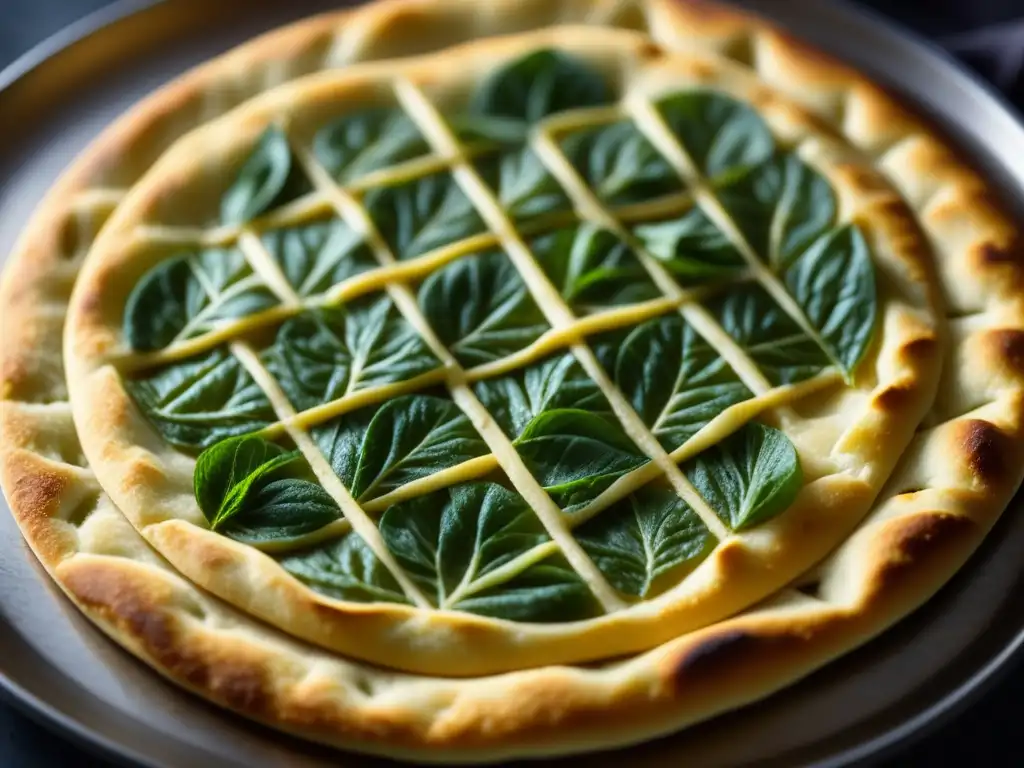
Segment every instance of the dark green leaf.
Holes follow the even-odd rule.
[[[217,349],[205,355],[169,366],[148,377],[126,380],[127,388],[148,418],[169,443],[189,451],[198,451],[227,438],[256,431],[277,420],[266,397],[241,364],[223,349]]]
[[[514,440],[520,436],[530,422],[543,412],[559,409],[580,409],[611,415],[610,407],[596,384],[587,376],[570,353],[551,357],[509,375],[478,382],[474,388],[477,397],[509,438]]]
[[[280,559],[281,566],[288,572],[315,590],[333,598],[347,601],[404,603],[408,602],[400,586],[366,544],[356,533],[352,532],[338,539]]]
[[[750,423],[718,444],[685,463],[683,470],[703,498],[722,520],[734,530],[743,530],[763,523],[784,511],[793,503],[802,486],[802,473],[797,451],[785,434],[776,429],[755,423]]]
[[[574,531],[574,536],[613,586],[625,594],[646,598],[657,592],[669,575],[680,575],[681,566],[693,567],[714,548],[715,540],[697,514],[671,490],[660,488],[644,488],[609,508]]]
[[[763,288],[753,282],[736,287],[707,303],[706,308],[721,326],[756,364],[769,383],[775,386],[795,383],[813,377],[831,365],[830,359],[815,341],[805,333],[795,321],[781,309]]]
[[[515,222],[521,223],[541,215],[570,211],[572,207],[570,200],[559,183],[529,146],[507,151],[478,162],[478,169],[483,179],[496,195],[501,206]]]
[[[677,173],[632,122],[627,120],[571,134],[560,143],[569,160],[602,202],[614,206],[646,201],[682,190],[682,183]]]
[[[566,228],[537,239],[530,246],[541,267],[575,313],[586,314],[606,307],[629,304],[657,298],[661,295],[641,263],[628,245],[610,232],[588,224]]]
[[[684,287],[715,278],[728,278],[746,269],[746,261],[730,240],[699,207],[694,207],[685,214],[675,219],[636,226],[634,232],[643,243],[648,252],[662,263],[678,278]]]
[[[376,296],[355,301],[342,308],[327,308],[310,311],[289,320],[281,327],[274,345],[264,353],[265,364],[275,376],[294,407],[304,410],[315,405],[337,399],[358,390],[413,378],[436,368],[440,365],[420,336],[401,316],[387,297]]]
[[[424,282],[419,291],[419,304],[427,320],[441,341],[462,365],[473,366],[505,357],[529,345],[549,328],[542,313],[530,295],[518,272],[504,253],[491,252],[462,258],[434,273]]]
[[[136,285],[127,300],[124,319],[124,334],[131,347],[138,351],[151,351],[164,348],[177,341],[206,333],[226,321],[250,315],[275,305],[278,301],[251,268],[238,249],[210,249],[198,253],[179,256],[163,262],[148,271]]]
[[[243,224],[269,210],[292,200],[310,189],[310,185],[298,168],[294,166],[290,147],[284,133],[276,127],[270,127],[263,135],[252,153],[242,166],[233,184],[224,194],[221,201],[221,220],[227,224]]]
[[[297,226],[266,233],[262,239],[265,247],[280,268],[286,279],[300,297],[309,297],[324,293],[340,282],[362,272],[376,268],[378,264],[372,252],[360,235],[339,219]]]
[[[578,576],[567,566],[558,567],[557,558],[547,558],[539,564],[530,565],[492,586],[478,585],[480,579],[550,539],[528,504],[517,494],[498,485],[481,483],[457,486],[390,507],[381,518],[380,529],[387,546],[403,568],[436,606],[518,621],[565,621],[594,615],[594,600]]]
[[[500,619],[538,623],[557,623],[582,620],[600,615],[602,609],[585,583],[561,555],[552,556],[520,573],[509,581],[474,594],[460,601],[456,607],[461,610]]]
[[[317,483],[309,480],[286,477],[262,483],[263,478],[278,474],[269,471],[265,476],[257,479],[247,493],[240,510],[221,526],[220,531],[229,537],[248,544],[285,543],[318,530],[341,517],[341,512],[331,496]]]
[[[223,441],[208,448],[198,458],[194,475],[195,496],[212,529],[242,542],[252,544],[286,542],[323,527],[341,516],[339,508],[330,496],[314,479],[311,469],[298,451],[289,451],[258,436],[244,436]]]
[[[727,408],[754,396],[716,351],[676,313],[645,322],[628,334],[614,334],[595,341],[599,358],[614,377],[615,383],[668,452],[678,448],[701,428]]]
[[[725,95],[709,91],[692,91],[671,96],[658,102],[657,107],[669,128],[680,141],[702,175],[712,178],[730,175],[765,161],[774,151],[774,140],[762,117],[749,105]]]
[[[794,154],[779,154],[736,178],[718,190],[719,199],[757,255],[774,269],[783,270],[814,241],[834,225],[836,214],[836,200],[828,181]]]
[[[874,335],[878,312],[874,269],[867,245],[859,229],[853,225],[848,225],[822,236],[793,261],[784,273],[786,286],[820,337],[831,357],[837,360],[848,380],[864,355]]]
[[[614,96],[601,73],[575,57],[555,50],[539,50],[511,63],[489,77],[472,97],[470,112],[508,118],[533,123],[555,112],[612,103]]]
[[[348,183],[371,172],[428,154],[430,148],[413,121],[398,109],[372,108],[345,116],[328,124],[317,132],[314,142],[314,153],[318,160],[333,177],[343,183]]]
[[[357,500],[366,501],[394,490],[400,486],[490,452],[468,419],[452,401],[422,394],[394,398],[378,408],[361,409],[313,430],[314,438],[336,472]]]
[[[211,446],[202,452],[197,460],[194,475],[194,491],[199,506],[207,520],[216,528],[217,521],[225,517],[225,502],[232,496],[238,496],[239,489],[245,489],[250,486],[257,470],[284,457],[290,460],[297,455],[293,452],[288,452],[281,446],[258,437],[249,435],[224,440]],[[240,497],[231,502],[236,506],[243,501]]]
[[[514,444],[528,469],[565,512],[576,511],[592,500],[621,476],[645,464],[648,460],[624,433],[619,425],[607,418],[576,408],[543,411],[529,423]]]
[[[372,189],[365,196],[365,205],[372,219],[397,259],[410,259],[445,246],[464,240],[485,230],[484,224],[473,204],[450,173],[444,171],[397,185]]]

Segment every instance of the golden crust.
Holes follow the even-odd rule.
[[[977,313],[956,321],[933,421],[945,423],[917,435],[871,515],[820,569],[819,601],[796,602],[789,595],[618,665],[586,669],[547,668],[501,676],[505,698],[477,693],[497,680],[443,681],[390,674],[320,654],[235,613],[160,566],[108,501],[78,524],[78,555],[62,528],[60,501],[65,485],[27,455],[62,451],[35,436],[20,399],[35,403],[62,399],[63,384],[39,363],[40,345],[56,341],[45,329],[46,311],[64,306],[67,295],[34,302],[17,297],[47,293],[64,254],[42,222],[65,220],[67,200],[103,178],[91,175],[89,157],[116,157],[157,120],[159,109],[136,112],[117,126],[56,187],[24,236],[0,290],[4,309],[2,438],[4,489],[26,536],[56,579],[96,623],[167,677],[220,704],[281,728],[350,748],[438,762],[536,752],[550,754],[631,742],[677,728],[771,693],[871,637],[925,601],[967,558],[1019,486],[1024,462],[1024,380],[1019,341],[1024,325],[1021,306],[1012,297],[1022,281],[1015,227],[991,199],[985,184],[914,117],[863,78],[748,16],[709,5],[652,0],[614,18],[638,27],[643,19],[664,44],[700,46],[752,66],[764,80],[787,91],[879,164],[913,207],[936,249],[948,301],[957,314]],[[467,2],[392,0],[351,16],[329,15],[268,36],[232,55],[255,66],[286,34],[296,41],[323,40],[344,20],[369,39],[385,23],[445,18],[454,37],[467,30],[444,15],[472,11]],[[176,86],[181,99],[227,76],[216,61]],[[411,690],[370,703],[374,690],[388,691],[399,680]],[[550,13],[564,6],[582,14],[589,4],[543,2]],[[70,467],[74,433],[57,440]],[[981,371],[992,372],[991,383],[979,394]],[[347,46],[355,59],[373,46]],[[167,106],[163,91],[149,103]]]
[[[104,488],[144,535],[182,573],[208,591],[293,634],[349,656],[416,673],[468,676],[555,663],[581,662],[643,650],[730,615],[773,592],[824,556],[863,516],[933,399],[941,357],[936,317],[941,311],[927,248],[908,209],[878,174],[832,137],[821,134],[815,120],[740,70],[713,59],[664,53],[638,33],[566,27],[472,43],[433,55],[372,64],[306,78],[273,90],[180,139],[139,181],[103,229],[81,271],[69,310],[64,352],[76,421],[87,455]],[[126,351],[121,335],[123,306],[133,283],[161,256],[138,235],[146,227],[170,224],[201,225],[241,161],[268,125],[286,121],[293,132],[341,104],[346,111],[391,97],[390,83],[397,77],[429,89],[467,92],[466,73],[477,79],[504,60],[549,44],[573,52],[622,81],[628,93],[652,96],[690,86],[718,88],[754,104],[776,134],[824,172],[837,190],[841,219],[861,224],[879,265],[881,331],[870,363],[861,367],[863,402],[836,406],[842,431],[826,451],[837,465],[809,483],[786,514],[750,535],[738,534],[713,553],[690,578],[653,600],[585,622],[539,626],[388,604],[350,604],[318,595],[287,574],[270,557],[202,530],[203,519],[193,501],[190,463],[170,449],[136,409],[117,374],[105,361]],[[824,445],[812,420],[797,440],[808,467],[821,460],[813,452]]]

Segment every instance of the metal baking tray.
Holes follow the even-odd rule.
[[[750,765],[843,765],[882,758],[945,721],[976,698],[1017,661],[1024,634],[1024,500],[1018,497],[969,564],[930,603],[881,637],[774,697],[675,735],[600,759],[624,759],[641,764]],[[362,766],[388,763],[326,750],[255,726],[172,687],[93,628],[52,585],[24,543],[10,514],[0,509],[0,690],[40,719],[86,747],[127,764],[153,766]],[[6,140],[0,144],[0,253],[7,254],[24,220],[63,168],[105,125],[145,94],[192,65],[284,22],[345,4],[345,0],[123,0],[47,41],[0,74],[0,104]],[[974,159],[1019,214],[1024,204],[1024,130],[997,95],[944,54],[852,6],[821,0],[753,0],[740,4],[779,22],[799,35],[862,68],[928,113]]]

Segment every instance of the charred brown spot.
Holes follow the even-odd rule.
[[[965,543],[969,543],[978,530],[972,521],[964,517],[946,513],[933,512],[897,520],[891,524],[888,555],[875,576],[872,590],[875,600],[898,599],[900,590],[921,582],[920,574],[933,562],[944,568],[948,568],[947,561],[939,556],[951,547],[963,547]]]
[[[714,676],[732,667],[738,659],[748,656],[759,642],[759,638],[743,630],[727,630],[710,636],[691,649],[678,661],[675,673],[676,681],[680,682],[689,677],[703,677]]]
[[[34,516],[43,517],[52,517],[57,511],[62,496],[66,489],[67,481],[65,477],[54,473],[34,472],[28,475],[19,477],[13,488],[12,496],[14,505],[19,509],[31,511]]]
[[[886,388],[874,396],[873,403],[880,410],[890,413],[898,411],[911,405],[916,395],[913,385],[906,382],[898,382]]]
[[[179,621],[163,603],[170,603],[170,595],[146,595],[127,572],[93,562],[87,567],[69,568],[64,574],[64,583],[80,602],[128,635],[144,649],[145,653],[176,678],[240,711],[262,715],[269,709],[263,673],[254,666],[227,654],[212,652],[201,644],[189,642],[183,635]]]
[[[1008,242],[1000,244],[989,241],[979,244],[975,250],[977,260],[980,264],[996,267],[1007,264],[1017,264],[1021,262],[1022,246],[1020,238],[1015,237]]]
[[[986,343],[1000,362],[1012,370],[1024,372],[1024,332],[1017,329],[1004,328],[991,330],[986,334]]]
[[[991,423],[977,418],[960,423],[958,433],[959,441],[972,469],[981,481],[990,485],[999,484],[1007,475],[1006,461],[1010,459],[1010,447],[1005,435]]]

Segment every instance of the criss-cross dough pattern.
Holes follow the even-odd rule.
[[[228,601],[290,632],[339,652],[385,666],[427,674],[480,675],[546,664],[590,661],[645,649],[724,617],[770,594],[823,557],[862,518],[932,401],[939,367],[936,293],[923,239],[917,236],[911,213],[875,174],[796,109],[735,68],[654,48],[645,36],[630,31],[561,27],[454,48],[438,54],[328,73],[276,89],[182,139],[143,177],[108,222],[83,266],[68,315],[66,358],[73,410],[85,452],[104,489],[150,542],[186,577]],[[210,219],[205,202],[222,197],[237,174],[235,158],[247,158],[269,126],[280,125],[324,197],[356,231],[369,231],[369,218],[352,194],[334,185],[307,145],[327,119],[363,108],[393,107],[395,98],[451,168],[554,331],[601,391],[625,433],[650,460],[595,500],[602,508],[563,514],[470,386],[466,372],[436,335],[405,282],[362,279],[363,286],[384,287],[399,311],[443,364],[445,388],[479,433],[513,488],[538,516],[550,540],[502,565],[506,582],[556,548],[600,602],[601,615],[577,621],[521,622],[453,610],[436,613],[381,537],[371,517],[336,475],[309,432],[344,406],[345,397],[302,419],[244,335],[245,319],[240,320],[230,350],[266,396],[279,420],[343,514],[341,529],[350,526],[396,580],[409,604],[343,601],[319,595],[283,570],[270,555],[210,531],[195,500],[196,461],[164,441],[131,397],[111,356],[131,362],[122,330],[129,293],[142,275],[176,251],[152,245],[150,230],[175,243]],[[763,401],[744,402],[711,421],[669,456],[598,361],[588,337],[573,331],[579,321],[551,283],[506,213],[463,155],[439,113],[458,115],[466,107],[450,95],[474,92],[488,75],[538,50],[556,50],[597,70],[624,93],[614,117],[632,112],[640,130],[677,157],[681,175],[694,166],[649,105],[661,97],[702,87],[756,104],[781,145],[791,144],[837,190],[839,223],[857,223],[877,265],[878,337],[848,387],[827,374],[777,391],[713,319],[687,303],[680,306],[709,343]],[[662,474],[720,544],[692,573],[655,598],[628,604],[571,531],[651,480]],[[766,524],[734,532],[698,493],[676,463],[720,441],[768,405],[760,417],[793,434],[805,484],[787,510]],[[285,306],[302,307],[243,226],[236,240],[269,286],[278,285]],[[756,255],[748,263],[758,283],[807,326],[795,301]],[[666,293],[657,307],[663,314],[686,297],[667,271],[639,248],[639,258]],[[594,203],[575,205],[582,218],[621,229],[614,215]],[[622,307],[611,321],[596,311],[590,318],[611,328],[636,326],[634,315]],[[370,236],[382,267],[397,265],[402,255],[388,252],[381,231]],[[571,199],[582,200],[589,189],[560,169]],[[593,112],[562,112],[552,118],[585,126]],[[715,212],[714,193],[693,182],[693,194]],[[805,416],[799,395],[827,386]],[[475,478],[468,470],[445,475],[449,486]],[[439,261],[432,250],[421,258],[425,278]],[[567,162],[554,150],[544,154],[552,171]],[[796,411],[786,416],[776,404],[790,401]],[[500,588],[499,574],[489,573],[488,587]],[[649,220],[641,201],[630,208]],[[728,214],[715,214],[727,232]],[[551,133],[541,121],[534,134]]]
[[[912,116],[863,78],[751,17],[705,4],[665,2],[421,2],[394,0],[352,12],[323,16],[267,36],[197,70],[145,102],[105,133],[52,190],[17,247],[3,284],[3,485],[12,510],[34,551],[69,597],[108,634],[170,679],[232,710],[309,738],[369,752],[445,763],[529,754],[557,754],[636,742],[756,700],[798,679],[876,634],[926,600],[970,555],[1020,484],[1022,461],[1020,256],[1016,230],[995,203],[987,185]],[[914,212],[932,248],[948,312],[945,362],[933,408],[867,517],[838,549],[802,580],[802,591],[784,590],[756,608],[625,660],[582,667],[549,667],[463,680],[393,673],[313,649],[237,612],[184,579],[144,543],[99,486],[78,444],[70,413],[58,340],[70,292],[88,246],[127,188],[177,136],[265,88],[313,70],[436,48],[467,39],[545,26],[557,21],[641,29],[666,48],[714,53],[756,72],[761,81],[789,94],[893,183]],[[700,746],[691,742],[673,756],[700,760]]]

